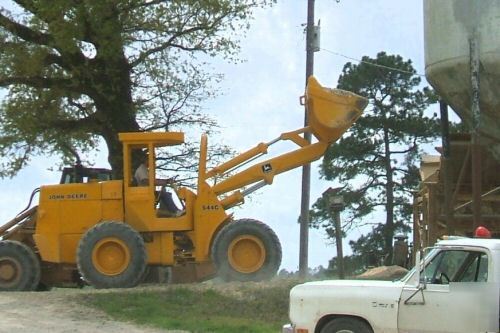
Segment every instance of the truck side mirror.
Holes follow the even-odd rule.
[[[415,272],[414,274],[416,279],[416,283],[415,285],[416,289],[404,302],[405,305],[425,305],[424,289],[426,288],[425,275],[425,264],[423,261],[421,264],[421,255],[422,255],[421,251],[417,251],[415,261],[415,266],[414,268]],[[415,301],[411,300],[419,293],[421,293],[421,300]],[[424,269],[424,275],[422,280],[421,277],[421,270]]]

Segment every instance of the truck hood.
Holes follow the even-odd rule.
[[[402,289],[405,283],[401,281],[345,280],[329,280],[325,281],[311,282],[299,285],[293,288],[290,293],[290,319],[300,327],[312,322],[316,323],[322,318],[330,314],[343,314],[373,319],[368,323],[374,328],[382,324],[386,327],[396,327],[398,305]]]

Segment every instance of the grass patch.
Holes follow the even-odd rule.
[[[288,321],[288,312],[289,290],[299,282],[288,280],[281,280],[267,283],[250,283],[201,285],[175,286],[144,288],[82,295],[82,301],[86,304],[102,310],[117,320],[128,321],[140,324],[150,325],[165,329],[173,329],[204,333],[212,332],[217,333],[226,333],[241,332],[256,333],[279,332],[282,325]]]

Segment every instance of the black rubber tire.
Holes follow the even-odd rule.
[[[330,321],[321,329],[320,333],[373,333],[372,329],[365,322],[361,320],[356,318],[343,317],[341,318],[337,318]]]
[[[32,291],[36,289],[40,281],[41,269],[39,260],[31,248],[21,242],[9,240],[0,241],[0,273],[0,291]]]
[[[272,229],[265,224],[259,221],[251,219],[242,219],[230,223],[223,227],[217,234],[212,244],[211,253],[212,259],[216,267],[218,276],[225,281],[258,281],[267,280],[275,276],[281,264],[282,254],[281,246],[278,238]],[[250,272],[245,272],[235,269],[231,263],[229,257],[229,250],[231,243],[239,237],[246,237],[244,236],[252,237],[260,241],[265,250],[265,258],[262,264],[257,270]]]
[[[147,263],[147,256],[143,239],[138,232],[132,229],[129,225],[118,222],[102,222],[89,229],[84,235],[80,241],[77,253],[77,264],[79,272],[85,281],[96,288],[128,288],[136,286],[142,279],[146,269]],[[108,274],[99,269],[94,262],[93,257],[93,250],[100,244],[99,242],[108,239],[113,239],[125,246],[125,249],[129,256],[128,261],[121,272],[114,274]]]

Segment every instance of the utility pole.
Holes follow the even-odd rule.
[[[470,50],[470,66],[471,78],[472,98],[471,102],[472,120],[471,152],[472,166],[472,193],[473,201],[472,205],[473,215],[473,230],[474,230],[481,225],[481,215],[482,169],[480,137],[481,116],[480,103],[480,77],[479,70],[480,66],[479,51],[479,39],[477,29],[474,28],[469,42]]]
[[[302,174],[302,189],[301,202],[300,225],[300,238],[299,261],[299,276],[304,279],[307,275],[308,269],[308,249],[309,227],[309,222],[310,218],[309,214],[310,202],[310,186],[311,168],[310,164],[303,165]],[[307,13],[306,38],[306,85],[308,77],[314,74],[314,41],[315,37],[314,18],[314,14],[315,0],[308,0]],[[305,131],[304,135],[304,139],[311,143],[311,133]],[[308,126],[307,107],[307,102],[305,108],[304,126]]]

